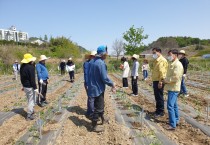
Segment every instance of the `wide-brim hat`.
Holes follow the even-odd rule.
[[[96,51],[91,51],[90,56],[94,56],[98,53]]]
[[[72,58],[67,59],[70,60],[72,60]]]
[[[49,59],[51,57],[46,57],[45,55],[41,55],[39,61],[41,61]]]
[[[15,60],[15,63],[18,63],[18,60]]]
[[[182,54],[187,55],[185,51],[186,50],[180,50],[179,54]]]
[[[132,56],[132,58],[139,59],[139,55],[135,54]]]
[[[23,63],[28,63],[32,61],[35,61],[36,59],[36,57],[33,57],[31,54],[27,53],[28,54],[24,54],[24,57],[22,61],[20,62]]]

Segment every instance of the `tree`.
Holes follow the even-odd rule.
[[[112,48],[114,51],[114,53],[117,57],[117,59],[118,61],[118,57],[123,53],[124,53],[124,45],[122,40],[120,40],[116,39],[113,43]]]
[[[48,41],[48,38],[46,34],[44,36],[44,40],[47,41]]]
[[[143,35],[144,30],[143,27],[139,28],[134,28],[134,24],[133,26],[129,28],[129,30],[124,33],[123,32],[123,37],[127,43],[123,44],[125,45],[126,54],[130,55],[134,54],[138,54],[144,50],[145,46],[142,41],[143,41],[143,40],[148,38],[148,35]]]

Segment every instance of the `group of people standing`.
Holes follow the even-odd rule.
[[[61,72],[61,75],[65,75],[65,72],[68,72],[69,73],[70,81],[70,82],[74,82],[75,76],[75,65],[71,57],[70,57],[67,62],[66,64],[65,60],[61,60],[60,65],[59,63],[58,70],[62,71]]]
[[[41,55],[38,63],[35,65],[36,57],[33,57],[31,54],[27,53],[26,55],[25,53],[23,60],[20,62],[22,63],[20,69],[20,78],[23,89],[27,97],[28,105],[27,118],[25,119],[29,120],[33,120],[34,118],[34,108],[35,104],[40,105],[38,106],[43,107],[48,104],[47,100],[46,99],[47,88],[49,81],[48,71],[44,62],[49,58],[44,55]],[[38,83],[38,87],[40,88],[37,88],[35,76],[35,69],[37,73]],[[41,97],[36,97],[38,95]]]
[[[154,94],[156,102],[156,109],[154,113],[155,118],[159,117],[164,116],[164,88],[168,93],[167,106],[169,117],[169,125],[166,129],[173,130],[174,130],[179,122],[179,114],[178,110],[177,97],[181,94],[185,95],[184,96],[184,97],[188,97],[189,95],[186,88],[185,81],[188,66],[189,62],[187,58],[186,59],[186,54],[184,50],[179,51],[175,49],[169,51],[167,59],[163,57],[161,49],[157,47],[156,47],[152,49],[152,50],[154,62],[153,63],[152,74],[152,78]],[[134,54],[132,57],[133,63],[131,74],[132,95],[134,96],[138,96],[138,69],[139,65],[138,60],[138,55]],[[123,84],[123,87],[127,88],[128,86],[128,82],[127,78],[129,77],[129,65],[126,58],[122,56],[121,60],[124,64],[119,67],[123,70],[122,80]],[[143,78],[143,80],[147,80],[148,76],[148,72],[150,69],[149,65],[148,60],[145,59],[142,66]],[[178,57],[178,56],[180,56],[180,61]]]

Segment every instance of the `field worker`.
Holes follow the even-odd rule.
[[[150,67],[147,59],[144,59],[142,66],[143,80],[147,80],[148,76],[148,72],[150,69]]]
[[[65,69],[66,65],[65,60],[61,60],[61,62],[59,66],[61,73],[61,75],[64,75],[65,73]]]
[[[155,60],[153,64],[152,77],[154,93],[156,102],[156,108],[155,115],[156,119],[158,117],[164,116],[164,95],[163,97],[164,90],[164,86],[161,80],[165,79],[167,71],[168,64],[167,60],[163,57],[161,53],[161,49],[157,47],[156,47],[152,49],[153,57]]]
[[[38,78],[39,91],[42,95],[41,100],[40,100],[38,101],[38,106],[39,104],[42,108],[43,107],[48,104],[47,100],[46,99],[47,88],[49,76],[48,75],[48,71],[46,67],[45,62],[48,59],[50,59],[44,55],[41,55],[39,61],[40,62],[36,65],[36,69]],[[40,101],[40,104],[39,102]]]
[[[88,95],[90,98],[91,96],[94,101],[94,111],[92,121],[92,128],[94,132],[101,132],[105,130],[101,127],[97,125],[98,120],[99,122],[99,117],[100,117],[102,121],[102,125],[105,121],[107,121],[105,117],[104,116],[104,99],[105,85],[111,86],[112,87],[112,91],[114,92],[116,91],[115,88],[114,83],[108,78],[107,73],[107,67],[104,60],[106,59],[107,55],[107,47],[103,45],[98,47],[96,57],[89,62],[88,77]]]
[[[15,62],[13,65],[13,69],[15,80],[17,80],[19,72],[20,72],[20,65],[16,59]]]
[[[123,70],[122,79],[123,86],[124,88],[128,88],[128,78],[130,69],[129,64],[126,58],[124,56],[123,58],[122,56],[121,61],[123,64],[122,66],[121,64],[121,69]]]
[[[33,64],[36,59],[36,57],[34,57],[30,54],[25,54],[23,60],[21,62],[22,64],[20,69],[20,73],[21,83],[23,87],[24,92],[26,93],[28,105],[27,114],[27,120],[32,120],[34,119],[34,115],[35,95],[38,94],[38,90],[36,85],[35,76],[35,68]]]
[[[87,59],[83,65],[84,75],[84,86],[87,93],[88,90],[88,68],[90,60],[94,59],[96,54],[98,53],[96,51],[92,51],[89,55],[86,55],[86,59]],[[90,119],[91,119],[94,111],[94,99],[93,101],[92,97],[88,97],[87,102],[87,108],[86,117]]]
[[[75,77],[74,76],[75,65],[73,61],[72,62],[72,58],[69,58],[67,64],[66,65],[66,69],[69,74],[70,78],[70,82],[74,82]]]
[[[131,73],[131,77],[132,81],[131,79],[132,87],[132,92],[133,90],[132,96],[138,96],[138,83],[137,85],[138,79],[138,73],[139,65],[138,58],[139,60],[139,55],[134,54],[132,57],[133,63],[133,65]]]
[[[187,58],[186,57],[187,55],[184,50],[181,50],[179,53],[179,54],[181,57],[179,61],[181,62],[183,66],[184,72],[182,79],[181,86],[180,94],[183,94],[185,96],[183,97],[188,97],[189,95],[187,91],[187,89],[185,83],[187,71],[188,66],[189,62]]]
[[[179,118],[178,105],[177,100],[180,89],[183,73],[183,67],[181,63],[178,59],[178,50],[174,49],[175,50],[170,50],[168,53],[169,66],[167,72],[166,78],[163,81],[164,85],[165,83],[165,88],[168,92],[167,109],[168,109],[169,121],[169,125],[166,129],[170,130],[174,130],[179,122]]]

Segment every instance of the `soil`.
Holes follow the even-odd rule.
[[[99,133],[91,132],[91,121],[86,118],[85,115],[86,109],[87,103],[86,105],[87,96],[84,90],[80,95],[76,98],[74,106],[70,109],[69,116],[64,125],[62,128],[62,131],[56,142],[57,145],[69,144],[74,145],[94,145],[98,144],[105,145],[111,144],[120,145],[131,145],[132,143],[130,138],[129,140],[129,129],[119,124],[115,121],[115,111],[113,108],[111,99],[106,92],[105,97],[105,115],[109,117],[110,119],[108,124],[103,125],[103,126],[105,130],[103,133]]]
[[[143,104],[143,107],[146,113],[151,117],[151,121],[154,121],[161,129],[166,136],[168,136],[168,138],[174,141],[178,144],[182,144],[189,145],[193,144],[194,145],[201,144],[205,145],[209,144],[210,145],[210,137],[209,137],[206,135],[200,130],[193,127],[189,124],[185,122],[183,118],[181,118],[180,122],[175,131],[168,131],[165,129],[168,125],[168,114],[165,114],[165,116],[158,119],[155,119],[153,116],[152,112],[156,111],[155,110],[155,102],[152,102],[148,100],[146,96],[139,95],[141,96],[137,97],[133,97],[129,96],[133,101],[142,106]],[[113,79],[115,83],[119,85],[121,88],[121,80],[118,79],[113,76],[111,78]],[[138,84],[142,87],[143,87],[141,82]],[[164,111],[167,112],[167,110]]]
[[[23,112],[14,116],[7,120],[1,125],[0,130],[0,135],[1,133],[0,140],[1,140],[0,145],[10,144],[14,144],[19,138],[25,134],[35,121],[27,121],[25,120],[26,114],[25,116],[26,112],[25,110],[28,108],[24,108]],[[69,88],[72,84],[68,83],[70,82],[65,82],[64,86],[55,90],[53,93],[47,94],[47,98],[50,103],[46,107],[42,108],[38,106],[35,106],[35,112],[44,111],[51,107],[54,101]],[[8,105],[8,103],[7,101],[6,103],[9,107],[13,105],[11,104]],[[22,103],[26,105],[26,102]],[[1,102],[4,104],[5,102]],[[18,124],[17,122],[18,120]],[[54,124],[56,124],[55,122]],[[9,132],[8,130],[9,128]],[[77,79],[77,76],[76,77]],[[13,104],[14,106],[14,103]]]

